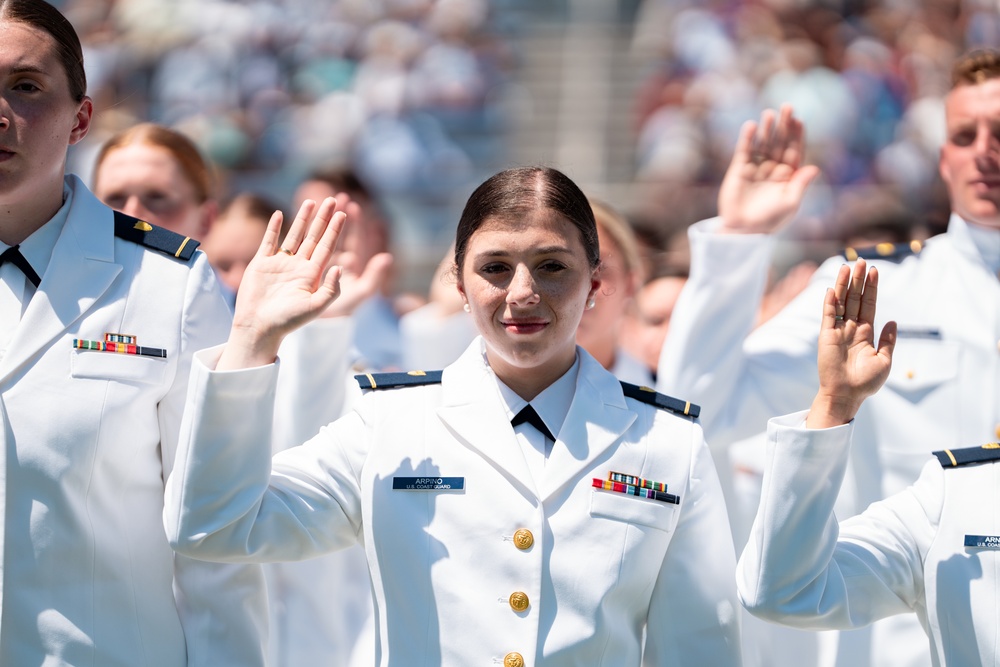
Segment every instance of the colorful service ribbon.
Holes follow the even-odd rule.
[[[645,489],[652,489],[656,491],[667,492],[667,483],[656,482],[638,477],[617,472],[611,471],[608,478],[610,481],[623,483],[627,485],[636,486]]]
[[[673,504],[679,504],[680,500],[679,496],[672,494],[655,490],[651,488],[644,488],[610,480],[603,480],[599,478],[593,478],[592,483],[592,487],[615,492],[622,493]]]
[[[105,334],[105,341],[99,341],[80,339],[73,339],[73,347],[77,349],[109,352],[113,353],[166,358],[167,354],[165,349],[137,346],[135,336],[119,334]]]

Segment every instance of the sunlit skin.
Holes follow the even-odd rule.
[[[116,148],[108,153],[95,174],[94,193],[106,204],[117,210],[186,236],[201,240],[205,239],[216,214],[215,201],[198,201],[195,186],[186,176],[174,157],[167,149],[144,143],[135,143]]]
[[[577,334],[577,343],[585,349],[607,369],[612,368],[616,360],[616,355],[621,331],[628,307],[635,293],[636,285],[635,276],[626,272],[621,250],[599,224],[598,229],[599,244],[601,249],[601,267],[600,276],[602,284],[594,299],[595,306],[584,313]]]
[[[341,233],[336,254],[333,260],[336,264],[342,265],[347,273],[360,274],[370,259],[377,254],[388,250],[386,232],[381,222],[373,219],[365,209],[366,201],[357,201],[358,208],[352,211],[349,216],[350,222]],[[322,201],[328,197],[336,197],[340,194],[323,181],[307,180],[298,187],[294,196],[294,204],[297,209],[305,200]]]
[[[939,168],[941,176],[948,187],[953,210],[969,222],[986,227],[1000,228],[1000,79],[990,79],[980,84],[960,86],[949,93],[945,101],[947,137],[940,153]]]
[[[9,245],[20,243],[49,220],[62,205],[63,182],[68,146],[79,142],[89,130],[93,108],[89,97],[77,102],[71,96],[67,74],[56,54],[56,41],[47,33],[26,24],[0,19],[0,240]]]
[[[538,209],[517,220],[488,219],[469,239],[463,265],[460,269],[458,288],[470,309],[478,331],[485,339],[487,360],[499,379],[526,400],[530,400],[566,372],[575,361],[576,332],[587,301],[599,289],[601,282],[595,269],[589,265],[580,232],[572,223],[551,209]]]

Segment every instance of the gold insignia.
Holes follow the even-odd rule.
[[[655,393],[655,389],[651,388],[647,386],[641,386],[638,388],[642,391],[648,392]]]
[[[407,372],[407,375],[414,376],[426,376],[426,372],[421,370],[415,370]]]
[[[141,231],[146,232],[152,231],[153,227],[147,222],[141,220],[136,222],[134,228]]]
[[[990,443],[989,443],[982,445],[983,450],[984,449],[1000,449],[1000,443],[994,442]]]

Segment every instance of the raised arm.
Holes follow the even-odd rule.
[[[328,198],[318,205],[309,199],[303,203],[281,246],[278,241],[282,218],[280,210],[273,215],[256,254],[248,266],[239,290],[231,333],[217,366],[217,370],[231,370],[271,364],[276,357],[281,342],[287,334],[323,313],[339,295],[341,267],[327,268],[347,216],[334,198]]]
[[[783,105],[778,112],[768,109],[763,112],[759,122],[748,121],[742,126],[732,160],[723,179],[718,199],[719,214],[723,223],[719,231],[735,233],[772,233],[791,220],[801,204],[807,186],[820,173],[817,166],[802,164],[805,147],[803,123],[795,118],[789,105]]]
[[[865,399],[876,392],[888,377],[891,365],[891,357],[896,338],[896,322],[889,322],[884,326],[876,347],[874,343],[874,330],[878,285],[878,273],[876,268],[867,269],[865,261],[859,258],[852,271],[848,265],[842,266],[838,274],[835,287],[828,290],[824,299],[817,358],[820,388],[812,403],[806,423],[809,428],[825,428],[846,424],[852,420]]]

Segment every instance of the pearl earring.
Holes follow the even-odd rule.
[[[471,307],[469,303],[464,303],[463,306],[464,311],[468,313],[471,312]]]
[[[589,309],[593,309],[595,307],[596,303],[595,299],[592,296],[587,302],[586,307],[589,311]]]

